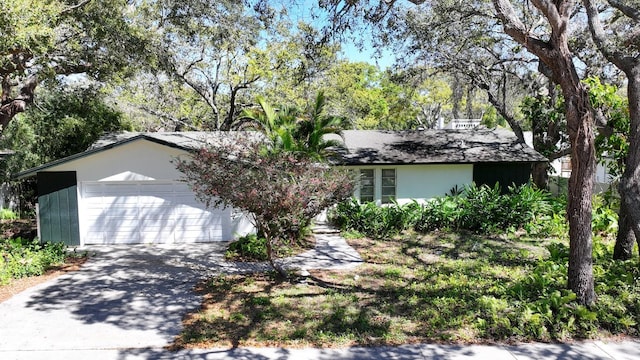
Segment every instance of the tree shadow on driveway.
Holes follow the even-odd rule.
[[[202,299],[193,289],[198,281],[211,273],[222,270],[223,254],[226,243],[162,246],[132,245],[88,248],[96,254],[79,271],[64,275],[31,291],[7,305],[7,310],[15,314],[3,318],[6,328],[19,327],[24,334],[37,334],[30,343],[21,338],[18,342],[28,349],[86,348],[132,348],[168,345],[180,331],[182,319],[186,313],[199,307]],[[5,331],[0,329],[3,336]]]

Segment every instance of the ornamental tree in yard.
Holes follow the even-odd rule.
[[[246,136],[238,135],[213,146],[201,149],[189,160],[179,160],[176,165],[198,198],[208,206],[225,206],[237,208],[252,214],[258,234],[266,239],[267,255],[271,266],[284,276],[284,270],[274,262],[274,251],[276,247],[292,244],[299,240],[310,221],[324,209],[351,196],[354,184],[353,178],[347,170],[319,163],[304,155],[288,152],[271,152],[260,143]]]

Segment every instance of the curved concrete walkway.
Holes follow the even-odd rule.
[[[279,265],[288,270],[311,270],[315,269],[322,270],[347,270],[359,266],[363,261],[359,253],[347,243],[337,230],[324,223],[317,223],[312,230],[316,240],[315,248],[292,257],[276,260]],[[197,246],[219,246],[223,248],[215,254],[211,253],[208,256],[208,261],[202,262],[190,257],[174,258],[167,261],[172,264],[189,268],[200,273],[205,277],[221,273],[230,274],[242,274],[272,271],[271,265],[267,262],[232,262],[224,260],[223,249],[227,248],[227,242],[214,244],[197,244]],[[105,251],[106,247],[98,247],[101,251]],[[179,245],[172,245],[173,248]],[[127,246],[123,250],[131,247]]]

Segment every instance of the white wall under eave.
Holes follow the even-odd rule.
[[[397,167],[397,182],[396,187],[397,201],[401,204],[409,202],[414,199],[418,201],[423,201],[446,195],[455,185],[459,188],[472,183],[473,179],[473,164],[429,164],[427,165],[406,165]]]
[[[178,157],[185,157],[189,154],[182,150],[162,145],[144,139],[140,139],[121,145],[49,168],[47,171],[77,171],[77,182],[92,181],[136,181],[155,180],[174,181],[181,179],[181,174],[171,162]]]

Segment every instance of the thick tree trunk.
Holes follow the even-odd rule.
[[[632,251],[637,238],[636,237],[633,228],[633,220],[628,212],[628,210],[624,200],[622,200],[619,213],[618,230],[613,256],[614,260],[627,260],[632,258]]]
[[[35,90],[38,84],[37,76],[31,76],[21,87],[19,95],[12,99],[9,97],[11,84],[5,76],[2,82],[2,101],[0,104],[0,134],[4,132],[10,122],[17,114],[25,111],[28,105],[33,104]]]
[[[628,135],[629,149],[626,159],[625,169],[618,188],[622,201],[619,217],[619,231],[614,252],[614,258],[619,259],[630,257],[633,245],[633,237],[638,242],[640,251],[640,134],[640,62],[633,51],[628,51],[610,38],[605,31],[600,20],[599,10],[596,2],[591,0],[582,0],[588,17],[590,30],[594,41],[600,52],[612,63],[624,72],[628,80],[628,92],[630,123],[630,131]],[[618,10],[623,14],[637,23],[640,19],[640,13],[637,9],[626,5],[619,1],[608,0],[608,4]],[[636,34],[631,32],[627,34],[616,34],[626,41],[633,42]]]
[[[537,188],[545,190],[548,190],[549,184],[548,163],[537,163],[533,165],[532,170],[532,179]]]
[[[636,238],[640,243],[640,64],[632,68],[627,69],[628,85],[627,89],[629,102],[630,126],[630,130],[628,139],[629,143],[629,149],[626,161],[626,166],[619,185],[619,191],[628,211],[628,215],[632,218],[631,224]],[[616,243],[616,248],[623,248],[629,244],[620,244]],[[627,243],[630,239],[618,239]]]
[[[505,32],[539,58],[552,72],[553,80],[561,86],[565,101],[567,126],[571,145],[572,171],[569,181],[569,191],[567,211],[569,222],[570,252],[568,274],[568,287],[576,294],[578,302],[584,305],[593,304],[596,299],[593,274],[591,221],[592,211],[591,199],[593,188],[595,170],[594,121],[587,91],[579,78],[573,62],[573,55],[569,49],[568,38],[569,22],[574,4],[574,0],[532,0],[531,2],[546,19],[551,29],[551,33],[548,40],[533,34],[520,19],[510,0],[492,0],[498,16],[503,22]]]
[[[592,208],[592,195],[594,182],[595,166],[594,125],[593,116],[589,103],[588,93],[580,82],[570,84],[568,82],[563,85],[563,93],[566,100],[568,129],[570,141],[572,145],[571,160],[572,170],[569,182],[569,191],[567,211],[569,223],[570,252],[568,270],[568,286],[577,296],[579,302],[586,305],[594,304],[596,297],[594,285],[592,259],[592,230],[591,226]]]

